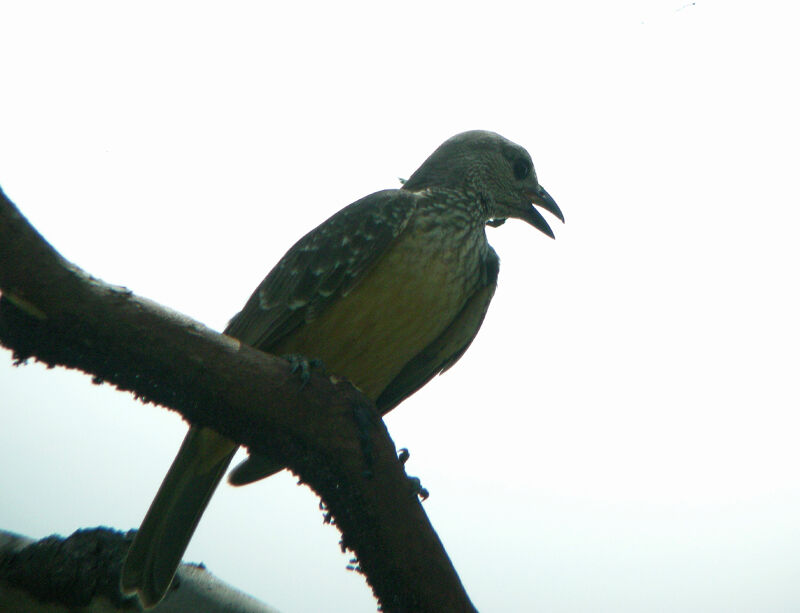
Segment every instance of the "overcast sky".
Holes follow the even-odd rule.
[[[0,185],[59,252],[89,272],[221,329],[292,242],[338,209],[413,172],[441,141],[465,129],[491,129],[529,148],[541,182],[560,204],[568,223],[554,224],[555,242],[518,221],[487,232],[502,261],[499,288],[480,335],[461,362],[386,417],[396,444],[412,450],[408,468],[432,493],[424,505],[476,606],[483,611],[614,612],[752,612],[800,610],[800,426],[798,290],[798,61],[797,18],[785,2],[633,0],[625,2],[338,3],[192,2],[2,2],[0,8]],[[103,524],[124,530],[138,526],[186,431],[180,418],[70,371],[11,367],[10,353],[0,350],[0,527],[35,537]],[[219,488],[186,554],[222,578],[285,612],[375,611],[363,578],[346,570],[335,528],[323,525],[315,497],[285,473],[245,489]]]

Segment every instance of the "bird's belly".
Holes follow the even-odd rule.
[[[275,354],[296,353],[321,359],[331,373],[346,377],[374,400],[391,382],[408,362],[441,334],[451,323],[462,308],[473,288],[467,280],[470,276],[464,273],[474,268],[455,264],[453,254],[431,246],[423,252],[401,244],[389,252],[348,295],[340,298],[290,336],[275,349]]]

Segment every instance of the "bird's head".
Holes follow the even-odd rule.
[[[439,146],[403,185],[403,189],[413,191],[442,188],[475,195],[486,222],[497,226],[507,218],[522,219],[549,236],[554,237],[552,230],[542,215],[533,205],[537,205],[553,214],[563,222],[564,218],[555,201],[539,183],[530,155],[524,148],[493,132],[476,130],[462,133],[452,137]]]

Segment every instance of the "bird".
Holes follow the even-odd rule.
[[[328,372],[347,379],[373,401],[381,415],[388,412],[435,377],[453,366],[469,347],[482,324],[497,284],[500,260],[486,238],[486,226],[499,226],[509,218],[521,219],[553,239],[555,235],[536,205],[564,222],[564,216],[555,201],[540,184],[528,151],[494,132],[475,130],[454,135],[439,146],[399,188],[375,192],[342,209],[296,242],[257,287],[240,312],[232,318],[223,333],[274,355],[302,356],[320,360]],[[156,605],[165,595],[201,516],[239,445],[206,427],[191,426],[130,547],[121,572],[121,589],[128,594],[136,593],[145,609]],[[244,485],[278,472],[284,467],[264,455],[251,455],[232,471],[228,480],[235,485]]]

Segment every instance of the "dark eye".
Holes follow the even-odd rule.
[[[522,180],[528,177],[530,173],[531,169],[531,165],[526,159],[520,158],[515,161],[513,165],[513,171],[514,175],[517,180]]]

